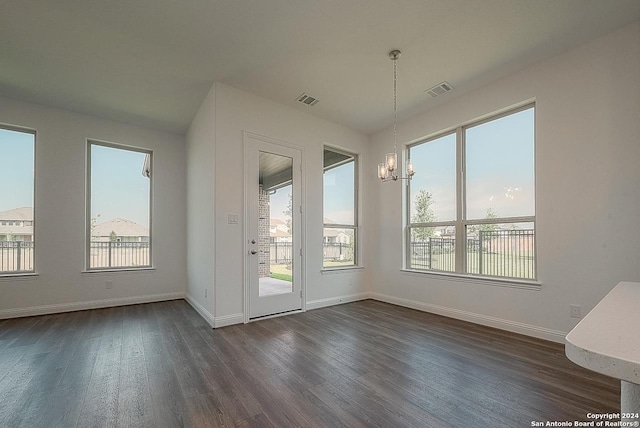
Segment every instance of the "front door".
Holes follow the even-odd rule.
[[[247,235],[246,270],[249,280],[248,294],[249,318],[255,318],[298,310],[302,308],[301,264],[302,259],[301,212],[301,154],[300,150],[266,141],[256,136],[248,136],[246,140],[247,148],[246,200],[247,214]]]

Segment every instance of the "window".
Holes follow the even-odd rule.
[[[323,192],[323,268],[327,269],[352,266],[357,265],[357,249],[358,231],[357,222],[358,218],[357,211],[357,156],[337,149],[325,148],[324,153]]]
[[[33,222],[34,216],[35,160],[35,132],[6,128],[0,128],[0,159],[2,159],[2,184],[0,188],[0,274],[4,274],[34,272],[34,247],[35,243]]]
[[[534,105],[529,105],[480,122],[458,127],[452,132],[412,145],[408,148],[408,156],[419,172],[407,186],[406,266],[410,269],[521,279],[536,279],[535,250],[535,234]]]
[[[151,191],[152,153],[146,150],[93,141],[89,141],[88,151],[87,228],[87,269],[139,268],[151,266]]]

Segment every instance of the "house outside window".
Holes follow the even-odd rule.
[[[152,153],[148,150],[89,140],[88,145],[87,200],[87,270],[146,268],[152,265],[151,203],[152,175]]]
[[[358,266],[358,237],[357,186],[358,182],[357,163],[357,155],[325,146],[324,152],[323,187],[323,269],[331,269]]]
[[[34,272],[35,266],[34,194],[35,190],[35,132],[18,128],[0,127],[0,157],[2,164],[3,184],[0,188],[0,275],[20,274]]]
[[[405,267],[411,270],[439,272],[530,280],[536,280],[535,234],[535,108],[532,104],[476,122],[460,126],[454,130],[408,146],[407,155],[420,172],[407,186]]]

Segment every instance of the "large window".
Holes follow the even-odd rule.
[[[0,187],[0,274],[25,273],[34,271],[34,247],[35,243],[34,232],[34,181],[35,153],[35,133],[18,129],[0,128],[0,156],[2,168],[2,183]]]
[[[406,243],[406,266],[410,269],[524,279],[536,279],[535,250],[535,212],[534,129],[535,109],[533,105],[528,106],[479,122],[459,127],[451,132],[410,146],[407,154],[419,172],[408,185]]]
[[[136,268],[151,266],[151,193],[152,155],[150,151],[134,148],[124,147],[90,140],[88,150],[88,174],[87,265],[88,269]]]
[[[357,156],[343,151],[331,148],[324,148],[323,197],[323,268],[327,269],[353,266],[357,265],[357,243],[358,235],[357,218]]]

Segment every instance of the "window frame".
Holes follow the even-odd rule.
[[[536,116],[536,104],[534,100],[487,115],[479,119],[464,123],[410,143],[405,146],[405,161],[410,159],[411,148],[419,146],[452,134],[456,135],[456,219],[452,221],[444,221],[424,223],[411,223],[411,180],[407,180],[403,193],[404,199],[404,231],[403,235],[404,245],[403,270],[421,273],[484,279],[498,281],[530,283],[538,283],[537,229],[536,224],[537,197],[536,174],[536,134],[535,130]],[[487,219],[467,220],[466,181],[466,130],[530,109],[533,109],[534,132],[533,157],[534,214],[530,216],[499,217]],[[467,227],[477,225],[486,225],[512,223],[521,223],[523,222],[532,223],[534,232],[533,247],[533,278],[525,278],[469,273],[467,263]],[[419,269],[411,266],[411,229],[419,227],[443,227],[455,226],[455,242],[462,245],[456,245],[455,256],[455,270],[451,271],[432,269]]]
[[[36,210],[37,188],[37,131],[32,128],[0,123],[0,129],[15,132],[29,134],[33,136],[33,163],[32,167],[33,171],[33,194],[32,205],[33,215],[32,224],[33,232],[31,242],[33,244],[32,251],[32,269],[28,270],[4,271],[0,271],[0,278],[16,277],[21,276],[30,276],[37,275],[36,266],[37,261],[36,252]],[[6,225],[8,226],[10,222],[6,221]]]
[[[353,225],[332,223],[324,223],[325,214],[324,209],[324,201],[326,196],[324,190],[324,173],[328,170],[322,163],[322,172],[323,184],[322,201],[323,207],[322,216],[322,249],[324,250],[324,229],[352,229],[354,233],[353,265],[339,266],[324,266],[324,251],[321,252],[322,272],[355,269],[361,268],[360,259],[360,253],[359,249],[360,245],[359,220],[359,154],[340,148],[328,145],[323,145],[323,160],[325,150],[351,157],[353,159],[337,166],[341,166],[354,161],[354,172],[353,176],[354,184],[354,198],[353,202],[354,214],[354,220]]]
[[[89,138],[86,141],[86,176],[85,189],[86,187],[85,199],[85,272],[107,272],[130,271],[141,271],[155,269],[153,262],[153,205],[154,183],[154,159],[153,150],[144,148]],[[149,188],[149,264],[137,266],[99,267],[91,268],[90,263],[91,239],[91,209],[92,205],[91,192],[91,149],[92,145],[133,152],[141,153],[150,156],[149,165],[150,165]]]

